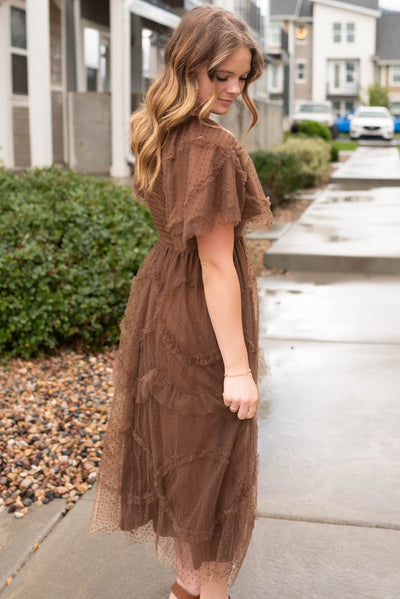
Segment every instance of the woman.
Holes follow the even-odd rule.
[[[124,530],[131,541],[154,540],[158,559],[173,568],[178,576],[169,599],[226,599],[246,554],[256,515],[257,426],[255,418],[258,401],[257,381],[259,356],[257,287],[243,233],[271,225],[269,203],[263,193],[250,158],[234,136],[209,118],[210,113],[225,115],[234,99],[240,95],[252,114],[252,127],[257,121],[257,111],[248,94],[248,85],[262,74],[263,58],[243,21],[223,9],[203,5],[186,14],[166,47],[164,71],[148,92],[145,105],[131,117],[131,147],[136,156],[133,196],[149,205],[160,239],[149,253],[135,277],[121,327],[121,338],[114,368],[115,392],[99,472],[90,530]]]

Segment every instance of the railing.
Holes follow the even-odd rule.
[[[348,83],[339,87],[335,87],[334,83],[328,80],[327,85],[327,95],[332,96],[358,96],[360,87],[358,82],[354,83]]]

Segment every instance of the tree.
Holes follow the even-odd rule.
[[[382,86],[379,82],[376,82],[368,87],[369,103],[370,106],[383,106],[390,109],[389,91],[387,87]]]

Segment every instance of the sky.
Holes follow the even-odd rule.
[[[392,10],[396,10],[400,11],[400,0],[379,0],[379,4],[381,8],[386,8]]]

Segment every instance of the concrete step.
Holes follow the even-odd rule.
[[[373,273],[384,274],[400,274],[400,189],[393,187],[384,187],[359,190],[340,189],[337,185],[330,185],[305,212],[296,224],[277,240],[264,256],[265,267],[297,271],[306,270],[311,271]]]
[[[397,147],[359,147],[347,161],[332,174],[331,182],[336,183],[351,183],[355,181],[369,182],[371,185],[400,186],[400,154]]]

